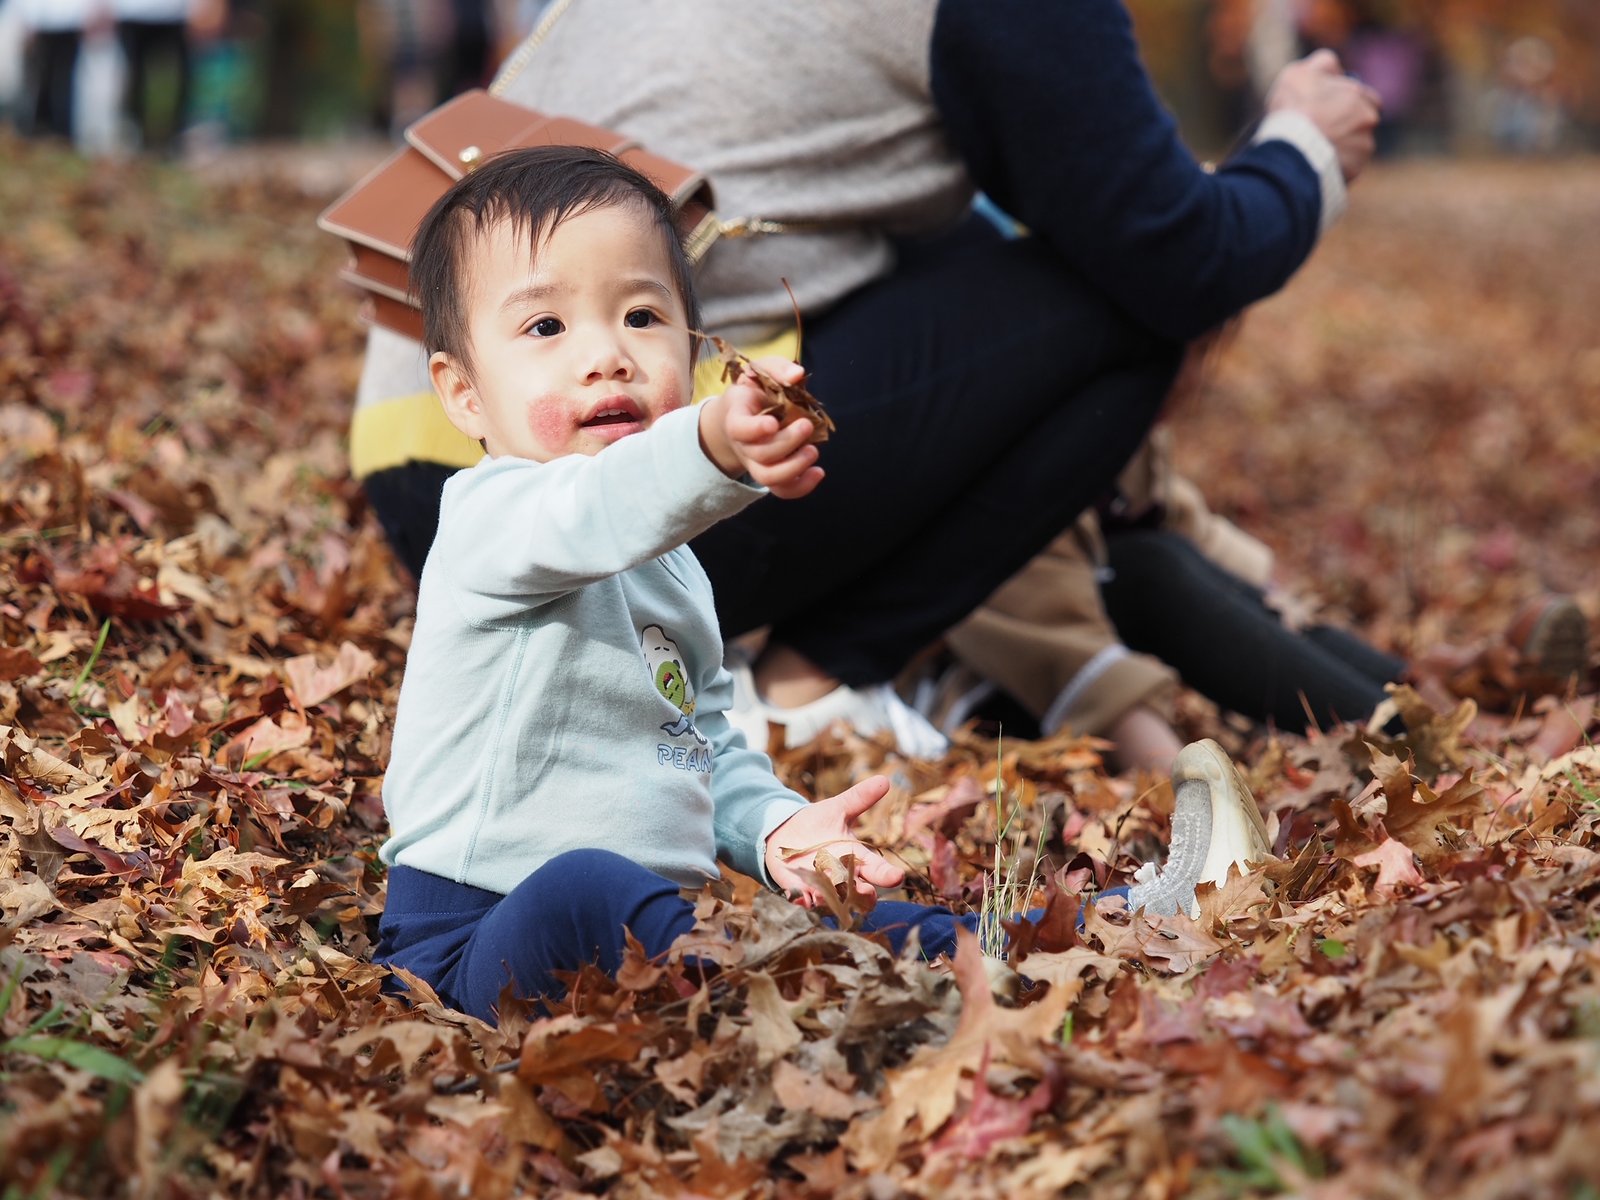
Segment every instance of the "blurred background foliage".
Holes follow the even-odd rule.
[[[1545,154],[1600,149],[1600,0],[1128,0],[1149,68],[1192,145],[1202,154],[1219,155],[1243,134],[1260,111],[1263,87],[1283,64],[1317,47],[1329,47],[1385,96],[1387,112],[1379,154]],[[495,64],[536,24],[548,0],[190,0],[191,87],[188,111],[168,115],[199,147],[246,140],[388,137],[448,95],[489,80]],[[0,109],[27,132],[27,0],[0,0]],[[95,74],[79,101],[116,109],[116,43],[108,20],[87,29],[78,74]],[[114,114],[79,113],[80,141],[88,149],[129,148]],[[152,103],[170,112],[178,92],[172,67],[150,73]],[[109,14],[114,0],[87,0]]]

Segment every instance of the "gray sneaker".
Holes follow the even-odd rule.
[[[1138,871],[1128,896],[1129,911],[1144,909],[1149,916],[1172,916],[1181,910],[1195,918],[1200,912],[1194,889],[1203,881],[1222,885],[1234,863],[1242,868],[1272,857],[1264,822],[1250,791],[1229,757],[1215,741],[1207,739],[1186,745],[1175,760],[1171,776],[1176,799],[1170,847],[1165,867],[1158,872],[1154,863],[1145,863]]]

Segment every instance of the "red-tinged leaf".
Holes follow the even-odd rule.
[[[966,1111],[952,1122],[932,1144],[932,1151],[965,1160],[981,1161],[987,1159],[999,1144],[1024,1136],[1032,1126],[1034,1118],[1052,1105],[1061,1082],[1060,1068],[1050,1063],[1046,1075],[1026,1096],[1015,1098],[997,1095],[988,1086],[990,1052],[987,1045],[976,1070],[972,1099]]]
[[[1083,896],[1065,889],[1057,875],[1047,878],[1042,905],[1038,905],[1039,915],[1003,923],[1009,938],[1010,950],[1007,960],[1017,967],[1036,950],[1051,952],[1067,950],[1080,944],[1078,921]]]
[[[1413,851],[1402,842],[1388,838],[1366,853],[1352,858],[1352,863],[1358,867],[1377,868],[1378,874],[1374,887],[1379,897],[1394,896],[1402,889],[1422,886],[1425,880],[1416,866]]]
[[[339,647],[337,655],[331,663],[323,666],[316,655],[303,655],[287,660],[283,665],[283,672],[296,706],[302,710],[309,710],[355,683],[367,678],[378,664],[371,654],[346,640]]]
[[[905,831],[909,836],[924,828],[936,830],[946,838],[956,836],[963,822],[988,798],[983,789],[971,775],[962,775],[947,787],[919,796],[906,814]]]
[[[112,545],[99,544],[89,548],[79,563],[59,561],[49,567],[49,579],[58,592],[82,597],[101,615],[144,621],[159,620],[181,612],[181,605],[163,602],[156,580],[144,575]]]
[[[0,646],[0,682],[15,680],[35,674],[42,669],[43,665],[31,651],[23,646]]]
[[[230,739],[224,746],[218,757],[239,769],[253,769],[263,766],[275,756],[310,744],[313,732],[298,713],[283,713],[274,718],[262,717]]]
[[[140,529],[148,531],[155,525],[158,518],[158,512],[154,505],[142,498],[127,491],[114,489],[107,492],[108,497],[129,513]]]
[[[1213,961],[1195,983],[1195,995],[1202,999],[1222,996],[1250,989],[1255,981],[1261,961],[1253,956],[1246,955],[1236,958]]]
[[[53,402],[66,408],[81,409],[89,402],[94,383],[94,374],[86,369],[62,368],[51,372],[45,383]]]
[[[1544,713],[1539,729],[1529,747],[1535,761],[1556,759],[1588,743],[1587,731],[1594,721],[1596,714],[1596,701],[1594,697],[1580,697],[1573,701],[1554,704]]]
[[[124,876],[141,876],[147,878],[157,878],[160,873],[149,854],[141,850],[120,854],[94,841],[82,838],[64,825],[58,825],[48,830],[51,838],[59,844],[71,850],[89,854],[110,874]]]
[[[181,700],[177,693],[169,691],[162,706],[162,712],[168,734],[174,737],[181,737],[196,725],[192,710]]]
[[[965,887],[955,843],[935,831],[926,835],[929,848],[928,876],[935,892],[941,898],[952,900],[960,897]]]

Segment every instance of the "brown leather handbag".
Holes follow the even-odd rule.
[[[352,257],[340,275],[370,298],[373,322],[420,341],[422,334],[421,313],[409,291],[410,244],[419,223],[437,199],[485,157],[503,150],[546,145],[576,145],[604,149],[653,180],[670,197],[678,211],[678,229],[694,262],[720,233],[709,182],[694,170],[647,151],[622,134],[565,117],[544,114],[477,89],[461,94],[419,119],[405,131],[406,145],[330,205],[318,218],[319,227],[347,241]]]

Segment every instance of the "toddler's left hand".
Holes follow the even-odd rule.
[[[855,886],[861,895],[874,895],[877,887],[897,887],[903,880],[905,872],[852,834],[851,827],[856,819],[883,798],[889,790],[890,780],[881,774],[861,781],[845,792],[817,802],[792,816],[767,837],[764,863],[773,882],[807,908],[822,902],[815,885],[802,877],[799,870],[814,871],[817,852],[826,849],[839,858],[852,854],[856,859]]]

